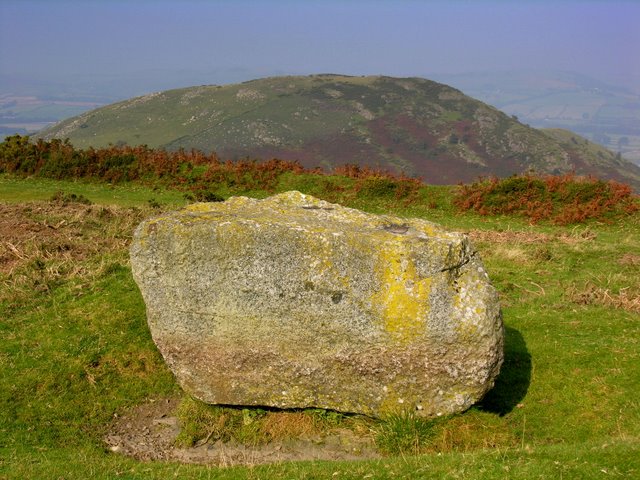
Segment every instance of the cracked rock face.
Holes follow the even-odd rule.
[[[394,411],[413,408],[428,417],[464,411],[491,389],[503,359],[503,329],[497,295],[468,237],[423,220],[374,215],[333,204],[294,191],[260,200],[234,196],[225,202],[193,204],[182,210],[146,220],[136,230],[131,250],[132,271],[146,303],[148,321],[154,341],[184,390],[207,403],[288,408],[314,407],[379,416]]]

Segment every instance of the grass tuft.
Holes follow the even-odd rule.
[[[66,193],[60,190],[54,193],[49,201],[56,203],[68,204],[69,203],[77,203],[87,205],[93,204],[88,198],[81,194],[70,193]]]
[[[386,416],[381,419],[374,428],[376,445],[383,452],[392,455],[416,455],[422,452],[428,447],[429,443],[435,436],[435,425],[438,420],[419,417],[414,411],[406,410],[397,413],[393,413]]]

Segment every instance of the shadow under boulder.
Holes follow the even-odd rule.
[[[478,404],[479,410],[498,414],[502,416],[512,411],[523,400],[527,393],[531,381],[532,361],[524,339],[520,332],[514,328],[505,326],[504,362],[493,387]]]

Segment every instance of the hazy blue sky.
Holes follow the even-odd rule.
[[[236,69],[247,74],[308,73],[384,74],[402,76],[520,69],[571,70],[608,81],[633,78],[640,84],[640,2],[632,1],[381,1],[287,1],[283,0],[245,1],[126,1],[0,0],[0,73],[33,75],[45,79],[55,73],[78,75],[112,74],[125,75],[147,70],[208,72]],[[221,83],[220,79],[212,78],[210,83]]]

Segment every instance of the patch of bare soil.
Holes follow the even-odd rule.
[[[124,415],[114,419],[109,432],[104,439],[111,451],[129,456],[142,461],[160,460],[223,466],[246,465],[309,460],[361,460],[381,457],[374,447],[372,438],[360,437],[349,430],[335,430],[326,435],[274,441],[265,445],[249,446],[233,442],[223,442],[207,443],[189,448],[175,447],[174,442],[180,431],[180,424],[174,413],[178,403],[178,399],[160,399],[140,405]]]

